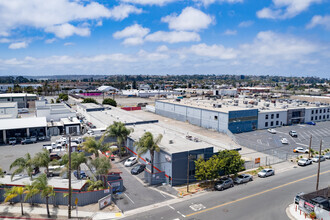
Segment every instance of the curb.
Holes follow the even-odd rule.
[[[290,211],[290,206],[293,204],[290,204],[286,209],[286,213],[289,218],[289,219],[294,220],[296,220],[296,218],[292,215]]]

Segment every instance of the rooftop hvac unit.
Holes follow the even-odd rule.
[[[243,101],[243,104],[247,104],[249,102],[247,101]]]
[[[253,104],[257,106],[258,104],[258,102],[253,102],[255,103]]]
[[[250,104],[245,107],[249,108],[252,108],[253,106]]]
[[[266,102],[264,104],[265,107],[269,107],[270,105],[270,103]]]
[[[235,103],[239,103],[239,100],[234,100]]]
[[[314,104],[318,107],[321,105],[319,104],[321,103],[317,102]]]
[[[234,103],[233,106],[238,106],[238,103]]]
[[[222,106],[222,104],[213,104],[213,107],[216,108],[221,108]]]
[[[169,144],[173,144],[173,140],[169,140]]]

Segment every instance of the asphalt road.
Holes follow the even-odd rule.
[[[319,152],[320,139],[324,140],[323,141],[323,149],[330,148],[330,122],[329,121],[325,122],[318,122],[315,126],[311,125],[304,124],[291,126],[286,126],[275,128],[277,132],[276,134],[272,134],[266,130],[260,130],[238,134],[235,135],[236,139],[241,145],[257,151],[265,153],[270,154],[274,151],[291,156],[298,154],[293,153],[293,148],[299,147],[308,148],[310,140],[310,136],[312,136],[312,148]],[[294,130],[298,133],[298,137],[294,138],[289,135],[289,130]],[[290,144],[281,144],[281,138],[286,138]]]
[[[315,190],[316,182],[317,163],[306,167],[300,167],[281,172],[276,172],[275,176],[262,179],[257,178],[252,182],[234,187],[223,191],[211,191],[187,200],[137,214],[137,213],[124,219],[169,219],[173,220],[186,219],[203,219],[207,220],[220,219],[239,219],[246,220],[265,219],[269,220],[288,219],[285,210],[293,201],[294,196],[299,192],[310,192]],[[330,160],[321,163],[320,188],[327,187],[330,181]]]

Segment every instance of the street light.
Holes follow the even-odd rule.
[[[187,165],[187,192],[189,192],[189,176],[190,178],[189,174],[190,162],[190,160],[192,160],[194,156],[190,154],[189,153],[188,151],[188,155],[187,162],[188,160]]]

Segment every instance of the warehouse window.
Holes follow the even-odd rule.
[[[268,122],[265,122],[265,127],[268,127]]]
[[[313,121],[313,115],[311,118],[311,121]]]
[[[214,116],[214,120],[218,120],[218,116]]]
[[[279,118],[279,114],[277,112],[276,117],[277,118]]]
[[[271,120],[271,126],[275,125],[274,124],[273,120],[272,122]]]
[[[311,114],[314,114],[314,110],[312,110]]]
[[[318,114],[318,110],[316,110],[316,114]]]
[[[268,119],[268,115],[265,115],[265,119]]]
[[[276,125],[279,125],[279,121],[276,121]]]
[[[271,114],[271,119],[274,119],[274,114]]]

